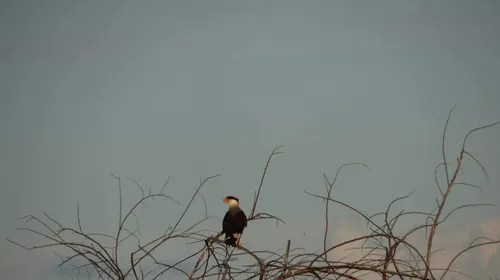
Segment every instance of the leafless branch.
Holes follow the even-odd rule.
[[[252,209],[249,216],[251,218],[254,216],[257,205],[259,199],[262,186],[264,182],[265,178],[270,162],[273,157],[274,156],[282,153],[284,153],[277,150],[282,147],[284,145],[280,145],[273,149],[273,150],[268,158],[261,178],[259,186],[255,195],[253,204]]]
[[[76,205],[77,223],[74,229],[67,226],[45,213],[43,219],[29,215],[21,218],[34,227],[22,227],[18,229],[33,234],[45,242],[30,246],[8,239],[8,241],[26,250],[54,249],[60,260],[60,265],[68,265],[78,272],[97,275],[98,279],[135,280],[167,278],[165,274],[173,270],[191,280],[212,279],[315,279],[358,280],[374,275],[384,280],[394,279],[435,280],[438,272],[440,280],[450,273],[470,276],[452,267],[459,257],[469,251],[479,247],[500,244],[500,240],[484,237],[476,238],[465,248],[450,259],[446,267],[432,267],[432,258],[442,250],[434,247],[434,239],[438,228],[451,216],[473,207],[495,206],[488,203],[467,203],[448,210],[446,206],[454,186],[469,187],[481,190],[479,186],[458,179],[464,169],[463,160],[465,154],[480,168],[487,179],[489,174],[479,160],[465,149],[466,140],[475,131],[495,126],[499,122],[473,129],[467,133],[458,154],[455,168],[448,162],[445,147],[446,134],[453,107],[450,111],[442,135],[442,161],[434,169],[434,180],[439,192],[435,208],[428,210],[408,211],[394,208],[410,199],[413,192],[395,198],[382,210],[375,213],[367,213],[333,196],[334,186],[343,167],[357,165],[371,169],[366,164],[354,162],[340,165],[332,180],[323,172],[326,193],[321,195],[305,189],[305,194],[325,202],[323,237],[321,248],[293,248],[289,239],[285,248],[275,250],[263,249],[254,244],[242,246],[227,246],[220,238],[223,233],[219,229],[205,228],[205,222],[213,218],[208,215],[209,202],[202,194],[201,189],[207,182],[221,174],[202,179],[189,200],[173,224],[150,240],[142,240],[137,213],[148,203],[172,202],[176,205],[182,204],[164,193],[169,180],[168,178],[159,193],[147,192],[136,180],[131,180],[139,190],[141,195],[127,211],[122,202],[122,188],[120,176],[111,175],[118,181],[119,213],[119,223],[114,235],[89,231],[80,214],[80,203]],[[329,214],[331,205],[339,206],[354,212],[366,225],[366,233],[329,245],[327,243],[331,228]],[[248,220],[253,227],[261,220],[273,219],[277,222],[285,222],[271,212],[262,212],[257,208],[271,160],[276,155],[282,153],[277,146],[269,155],[256,191]],[[174,241],[190,247],[189,252],[172,262],[159,260]],[[195,222],[186,223],[186,215],[198,195],[203,202],[204,211]],[[411,242],[410,237],[424,231],[427,239],[423,247]],[[402,228],[401,221],[412,217],[422,222],[408,229]],[[124,244],[133,241],[133,249],[125,252]],[[437,178],[444,171],[446,185]],[[129,227],[131,216],[135,221],[135,228]],[[119,262],[120,256],[125,256],[128,260]],[[343,256],[337,257],[333,253],[342,252]],[[61,249],[65,249],[71,253],[65,255]],[[463,188],[454,188],[458,191]]]

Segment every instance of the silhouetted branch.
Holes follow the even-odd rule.
[[[265,179],[266,174],[271,160],[273,156],[283,153],[284,152],[280,152],[277,150],[283,146],[284,145],[280,145],[273,149],[273,150],[268,158],[262,175],[258,189],[255,195],[253,204],[252,209],[250,213],[249,218],[252,218],[254,215],[257,205],[259,199],[262,186]]]
[[[150,240],[141,240],[137,210],[151,200],[155,203],[164,197],[166,202],[180,203],[164,193],[169,180],[168,178],[159,193],[146,192],[137,181],[131,180],[142,194],[127,212],[123,209],[121,177],[111,174],[118,182],[119,211],[116,235],[88,231],[80,216],[80,203],[76,204],[77,226],[70,229],[46,213],[43,220],[30,215],[22,218],[28,222],[34,221],[42,229],[23,227],[17,230],[32,233],[46,242],[31,246],[26,246],[10,239],[8,241],[26,250],[53,248],[60,260],[60,266],[67,265],[79,273],[85,270],[90,277],[92,272],[99,279],[123,280],[128,279],[170,279],[165,274],[173,270],[191,280],[208,279],[310,279],[361,280],[372,274],[384,280],[394,279],[405,280],[436,280],[435,274],[439,273],[442,280],[449,272],[471,277],[452,267],[459,257],[469,251],[478,247],[500,244],[500,240],[483,237],[474,239],[468,246],[452,257],[446,267],[433,267],[431,260],[440,250],[435,248],[433,242],[438,228],[451,216],[473,207],[494,206],[488,203],[468,203],[444,210],[454,186],[469,187],[481,190],[480,186],[457,180],[463,169],[463,159],[465,154],[479,166],[487,179],[488,175],[485,168],[477,158],[465,150],[466,141],[473,132],[495,126],[500,122],[470,130],[465,136],[454,170],[447,160],[445,149],[446,134],[453,107],[450,111],[442,134],[442,161],[434,169],[434,180],[439,192],[435,208],[428,211],[408,211],[394,208],[410,199],[412,193],[394,198],[384,210],[371,214],[333,197],[333,190],[342,168],[351,165],[358,165],[371,169],[365,164],[356,162],[340,165],[332,180],[323,172],[326,193],[321,195],[305,190],[306,195],[325,201],[324,222],[322,248],[292,248],[292,242],[285,237],[288,241],[285,248],[274,250],[254,248],[250,245],[240,246],[228,246],[220,238],[223,234],[219,228],[213,229],[202,228],[206,220],[213,218],[207,214],[210,203],[201,193],[201,188],[210,180],[221,175],[212,176],[200,181],[187,204],[173,224]],[[367,232],[330,245],[326,244],[330,233],[329,214],[331,203],[352,211],[365,223]],[[260,212],[257,208],[271,160],[276,155],[282,153],[277,146],[268,156],[248,217],[252,227],[261,220],[273,220],[284,223],[282,219],[270,212]],[[158,248],[174,242],[197,247],[183,257],[177,257],[174,262],[161,261],[157,254]],[[186,215],[198,195],[203,202],[204,210],[197,220],[183,227]],[[424,231],[427,239],[423,249],[410,241],[411,236]],[[408,229],[401,229],[401,221],[411,217],[418,218],[422,222]],[[126,253],[123,243],[136,240],[137,244]],[[446,178],[446,186],[438,180],[438,174],[443,171]],[[136,229],[127,228],[131,217],[135,218]],[[61,254],[60,248],[70,249],[68,255]],[[119,262],[119,256],[127,256],[127,262]],[[336,257],[332,252],[344,252],[344,256]],[[83,264],[73,264],[74,261],[83,261]]]

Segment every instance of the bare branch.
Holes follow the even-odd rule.
[[[271,160],[273,156],[283,153],[278,151],[279,148],[283,147],[283,145],[280,145],[275,148],[274,148],[272,152],[268,158],[267,162],[262,175],[258,189],[255,196],[253,205],[249,216],[250,218],[253,217],[255,212],[258,201],[263,183],[269,166]]]
[[[467,133],[462,144],[462,150],[458,153],[456,167],[452,169],[445,152],[446,133],[454,106],[449,113],[442,137],[442,162],[434,167],[434,180],[439,192],[435,208],[423,211],[394,210],[396,203],[406,202],[414,191],[394,199],[381,211],[371,214],[333,197],[333,190],[342,168],[351,165],[358,165],[371,169],[366,164],[353,162],[341,165],[331,181],[324,172],[325,195],[314,194],[306,190],[304,194],[325,201],[323,244],[316,248],[293,248],[289,239],[284,248],[276,249],[262,249],[259,242],[246,246],[228,246],[220,238],[223,234],[219,229],[205,228],[206,221],[215,217],[208,216],[209,201],[202,195],[201,188],[210,180],[222,174],[212,176],[200,181],[186,206],[181,211],[174,222],[149,240],[142,240],[138,211],[151,200],[153,203],[165,201],[157,198],[165,198],[180,205],[180,203],[164,193],[170,177],[166,181],[159,193],[147,192],[137,181],[130,179],[142,193],[128,210],[124,210],[122,202],[122,189],[120,176],[111,175],[118,180],[119,220],[115,235],[85,231],[80,214],[80,203],[76,205],[77,225],[73,228],[67,227],[46,213],[43,220],[29,214],[21,219],[35,228],[23,227],[17,229],[32,234],[46,242],[28,246],[7,238],[8,242],[26,250],[52,248],[60,260],[59,266],[66,265],[72,267],[78,274],[87,272],[89,278],[121,280],[130,279],[141,280],[166,278],[169,271],[175,271],[193,280],[216,279],[316,279],[359,280],[375,275],[384,280],[400,279],[435,280],[435,274],[442,271],[441,280],[450,272],[472,277],[452,267],[459,257],[474,248],[500,244],[500,240],[483,237],[476,238],[464,249],[450,259],[446,267],[432,267],[431,260],[441,250],[434,248],[433,240],[439,227],[451,216],[473,207],[495,206],[487,203],[464,204],[448,210],[445,206],[451,195],[454,186],[464,186],[481,190],[480,186],[457,180],[464,170],[463,159],[465,154],[479,165],[488,180],[486,169],[477,158],[464,149],[466,140],[473,132],[496,125],[500,122],[474,129]],[[330,202],[354,212],[365,222],[367,232],[332,245],[327,244],[331,227],[329,219]],[[257,206],[271,160],[274,156],[281,153],[278,145],[269,155],[256,192],[248,220],[253,225],[271,219],[277,223],[285,222],[273,213],[258,211]],[[188,246],[185,252],[173,252],[184,256],[171,261],[160,261],[159,256],[169,252],[169,246],[163,246],[162,251],[158,250],[163,244],[170,244],[176,242]],[[203,201],[204,209],[195,221],[185,222],[188,212],[197,196]],[[421,248],[410,241],[413,235],[424,232],[427,240]],[[401,222],[414,217],[422,221],[408,229],[402,228]],[[443,166],[446,186],[438,179]],[[135,221],[135,228],[128,227],[131,216]],[[344,256],[328,255],[332,252],[343,252]],[[132,241],[133,249],[126,252],[127,245]],[[128,260],[118,263],[119,257],[125,256]]]
[[[446,180],[447,184],[450,184],[448,172],[448,167],[446,158],[445,147],[445,140],[446,132],[448,127],[449,119],[450,121],[452,111],[455,109],[456,105],[454,105],[449,112],[443,132],[442,137],[442,149],[443,161],[445,168]]]

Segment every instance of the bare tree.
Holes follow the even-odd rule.
[[[442,162],[437,165],[434,173],[438,196],[435,210],[419,212],[402,210],[394,213],[390,210],[395,204],[409,198],[411,194],[395,198],[382,213],[368,214],[332,197],[333,188],[342,169],[349,166],[369,168],[365,163],[349,163],[341,165],[332,180],[324,173],[325,194],[316,194],[305,191],[306,195],[325,201],[325,219],[323,245],[322,251],[314,253],[294,248],[290,239],[283,251],[276,252],[251,250],[242,246],[226,246],[220,238],[222,232],[215,234],[201,226],[210,217],[206,214],[195,223],[183,229],[179,226],[197,196],[203,199],[207,210],[207,204],[200,191],[208,182],[221,174],[211,176],[201,181],[176,222],[152,240],[142,241],[137,235],[140,228],[130,229],[125,226],[130,219],[137,219],[136,214],[139,206],[150,200],[161,199],[181,205],[175,200],[164,193],[168,179],[158,193],[146,193],[139,183],[133,181],[143,196],[127,211],[123,211],[121,178],[112,174],[117,179],[120,200],[118,224],[115,235],[88,232],[83,229],[77,203],[77,228],[66,227],[45,213],[44,219],[32,216],[22,217],[28,221],[34,221],[44,229],[18,228],[42,237],[46,243],[32,246],[26,246],[7,238],[7,240],[27,250],[52,248],[59,252],[65,247],[68,253],[60,256],[62,265],[71,265],[71,260],[80,259],[84,264],[73,266],[73,270],[86,272],[89,279],[167,279],[165,272],[175,270],[189,279],[310,279],[344,279],[354,280],[366,278],[369,274],[379,276],[383,280],[391,278],[428,280],[443,279],[450,273],[465,274],[451,267],[456,260],[471,249],[500,243],[500,240],[483,237],[477,238],[450,260],[446,267],[434,267],[432,261],[435,251],[433,242],[438,228],[453,214],[460,210],[472,207],[493,206],[492,204],[468,204],[459,206],[447,212],[445,207],[455,186],[464,186],[479,189],[479,186],[460,181],[460,172],[464,167],[463,161],[466,156],[480,166],[487,178],[486,168],[466,148],[468,138],[475,132],[498,125],[500,122],[472,129],[465,136],[454,164],[448,161],[445,151],[445,137],[453,108],[447,118],[442,137]],[[331,204],[337,204],[350,210],[366,223],[368,231],[366,235],[357,236],[329,247],[327,241],[329,234],[329,208]],[[171,265],[154,258],[154,252],[166,243],[175,241],[199,244],[199,250]],[[255,195],[248,219],[249,223],[255,223],[261,220],[269,219],[284,223],[280,218],[270,213],[259,212],[257,208],[264,181],[273,157],[281,153],[279,145],[269,155]],[[423,223],[401,234],[395,234],[398,222],[411,216],[421,219]],[[362,256],[355,260],[331,259],[329,253],[345,249],[362,251]],[[410,242],[409,237],[424,231],[427,238],[425,251]],[[121,260],[121,244],[130,239],[137,241],[135,249],[126,252],[128,259]],[[446,179],[444,187],[439,183],[438,174],[442,169]],[[235,259],[246,256],[247,263],[239,264]],[[155,268],[146,270],[146,262],[154,264]],[[192,267],[185,269],[187,262],[195,263]],[[357,242],[362,242],[361,247],[351,248]]]

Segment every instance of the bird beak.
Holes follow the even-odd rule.
[[[228,203],[229,201],[229,199],[227,197],[223,199],[224,204],[225,203]]]

